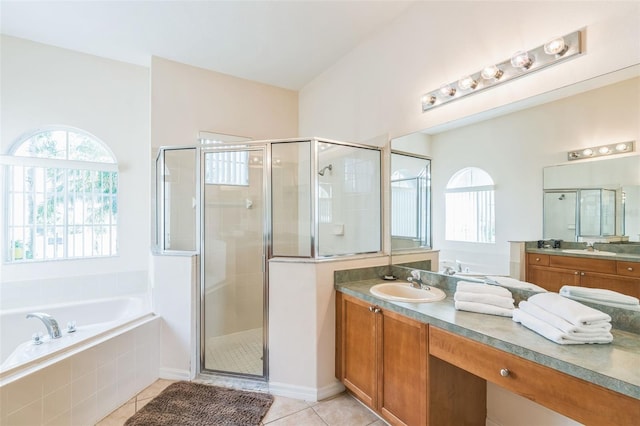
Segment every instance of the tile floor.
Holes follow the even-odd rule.
[[[251,375],[262,376],[263,372],[263,364],[262,360],[263,350],[263,332],[261,327],[230,334],[207,338],[205,348],[205,367],[211,370],[226,371]]]
[[[387,424],[348,394],[343,393],[332,398],[318,402],[308,402],[279,396],[275,396],[273,404],[263,420],[264,426],[383,426]],[[98,423],[96,426],[122,426],[127,419],[174,381],[159,379]]]

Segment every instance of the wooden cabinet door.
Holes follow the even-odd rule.
[[[341,302],[339,331],[341,335],[339,348],[341,367],[339,375],[345,386],[358,397],[361,401],[374,410],[377,408],[377,368],[376,321],[378,316],[370,310],[371,304],[356,298],[344,295],[340,297]]]
[[[538,285],[549,291],[558,292],[563,285],[568,285],[577,286],[580,282],[580,278],[579,271],[575,270],[530,265],[527,270],[527,281]]]
[[[580,285],[586,287],[607,289],[638,298],[640,298],[640,279],[608,274],[603,274],[588,272],[581,272],[580,277]]]
[[[379,349],[381,356],[381,364],[379,368],[378,394],[379,406],[379,411],[385,419],[394,425],[426,425],[428,416],[427,401],[428,336],[428,325],[392,312],[383,311],[379,322],[381,334]]]

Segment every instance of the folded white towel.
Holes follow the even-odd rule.
[[[595,325],[611,321],[611,317],[605,313],[582,304],[576,301],[565,298],[557,293],[548,292],[546,293],[540,293],[529,297],[528,302],[532,303],[558,316],[575,325],[582,326]]]
[[[488,304],[500,307],[507,309],[514,309],[514,299],[511,297],[507,297],[490,294],[476,293],[456,291],[454,294],[454,301],[464,301]]]
[[[488,285],[483,283],[477,283],[465,281],[457,281],[456,291],[458,291],[470,293],[489,294],[511,298],[512,294],[508,289],[501,287],[492,285]]]
[[[507,287],[522,289],[531,291],[542,292],[546,292],[547,290],[543,288],[532,283],[527,282],[518,280],[510,277],[494,276],[485,276],[487,284],[497,285],[501,285]]]
[[[614,336],[609,332],[603,332],[597,335],[592,335],[585,337],[577,336],[574,334],[567,334],[547,323],[519,309],[513,310],[513,321],[520,323],[531,330],[556,343],[561,344],[604,344],[612,342]]]
[[[584,336],[589,335],[599,334],[610,331],[612,327],[610,322],[604,323],[594,326],[578,326],[570,323],[564,319],[532,303],[525,301],[521,301],[518,306],[520,310],[536,318],[549,324],[563,332],[572,335],[580,335]]]
[[[497,306],[480,303],[464,301],[454,301],[454,305],[457,311],[458,310],[501,316],[510,317],[512,316],[513,309],[507,309]]]
[[[602,305],[629,310],[640,312],[640,305],[633,305],[602,301],[588,298],[584,298],[570,295],[566,295],[567,298],[577,301],[581,302],[596,303]]]
[[[635,297],[627,295],[607,289],[591,288],[563,285],[559,292],[562,296],[593,300],[595,302],[608,302],[623,305],[628,305],[635,306],[640,305],[640,300]]]

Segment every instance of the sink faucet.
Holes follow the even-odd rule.
[[[593,243],[589,242],[587,242],[586,245],[586,250],[589,251],[594,251],[595,249],[593,245]]]
[[[456,271],[450,266],[445,266],[443,273],[447,275],[455,275]]]
[[[412,270],[411,272],[411,276],[407,278],[407,281],[412,285],[410,286],[416,288],[420,289],[425,285],[423,281],[421,280],[420,275],[420,271],[416,270]]]
[[[57,322],[54,318],[49,315],[45,313],[30,313],[26,315],[26,319],[33,318],[37,318],[41,320],[44,324],[51,339],[61,338],[61,332],[59,326]]]

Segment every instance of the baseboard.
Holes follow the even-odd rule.
[[[169,368],[159,368],[159,378],[163,379],[172,380],[187,380],[187,381],[191,379],[191,375],[189,370],[185,370]]]
[[[268,384],[270,394],[314,402],[331,397],[340,393],[345,389],[341,382],[336,382],[321,388],[316,388],[292,385],[284,383],[270,382]]]

